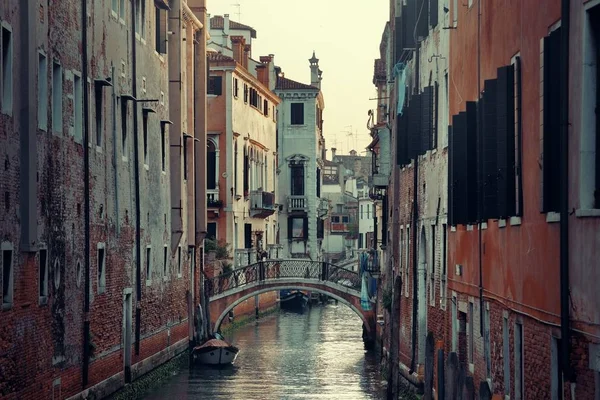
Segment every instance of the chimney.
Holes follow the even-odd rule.
[[[309,59],[310,66],[311,72],[311,85],[319,88],[320,90],[321,84],[321,77],[322,73],[319,69],[319,60],[316,56],[314,51],[311,59]]]
[[[251,56],[251,45],[249,44],[245,44],[244,47],[244,53],[243,64],[244,68],[248,69],[249,61],[249,60]]]
[[[272,79],[273,75],[272,73],[273,69],[272,60],[272,55],[267,56],[260,56],[260,63],[257,67],[257,75],[260,82],[271,91],[270,83]]]
[[[332,162],[333,160],[334,159],[336,155],[336,150],[338,150],[334,147],[331,148],[332,156]]]
[[[228,39],[230,32],[230,25],[229,14],[224,14],[223,23],[223,28],[222,32],[223,40],[222,42],[223,46],[228,47],[229,42]]]
[[[244,53],[245,42],[245,38],[242,36],[231,36],[231,40],[233,53],[233,57],[237,63],[241,64],[239,65],[244,65],[245,51]]]

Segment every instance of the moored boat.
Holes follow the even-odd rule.
[[[211,339],[200,345],[193,348],[192,352],[194,360],[202,364],[213,365],[228,365],[233,364],[239,352],[238,348],[223,340],[219,339]]]
[[[280,290],[280,307],[285,310],[299,312],[304,312],[308,304],[309,300],[309,296],[305,293],[301,291],[297,290]]]

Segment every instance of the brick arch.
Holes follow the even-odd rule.
[[[244,301],[256,295],[272,291],[291,289],[313,291],[327,295],[337,300],[354,311],[361,319],[369,336],[375,335],[375,316],[373,311],[362,311],[360,303],[360,293],[352,293],[342,288],[335,288],[330,285],[307,283],[288,283],[274,282],[270,284],[264,284],[252,287],[231,295],[209,301],[209,308],[211,315],[218,315],[213,325],[213,331],[217,331],[225,318],[231,310]]]

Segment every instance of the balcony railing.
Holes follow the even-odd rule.
[[[219,208],[222,206],[222,202],[219,198],[219,193],[218,189],[211,189],[207,190],[207,207],[210,208]]]
[[[291,212],[299,211],[306,212],[308,211],[308,207],[307,200],[305,196],[297,196],[291,195],[293,196],[288,196],[288,211]]]
[[[253,217],[265,218],[271,215],[275,212],[275,196],[273,193],[262,191],[252,191],[250,194],[250,216]]]
[[[332,222],[330,231],[333,233],[342,233],[347,232],[349,231],[348,224],[346,223],[340,223]]]
[[[256,249],[234,249],[234,268],[238,268],[258,262],[258,253]]]

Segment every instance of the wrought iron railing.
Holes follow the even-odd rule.
[[[324,262],[305,260],[267,260],[258,262],[209,279],[205,280],[205,293],[210,297],[221,294],[233,289],[239,288],[252,283],[269,281],[281,279],[291,279],[295,278],[316,280],[326,282],[331,282],[360,292],[361,284],[360,276],[357,272],[336,266],[336,265]]]

